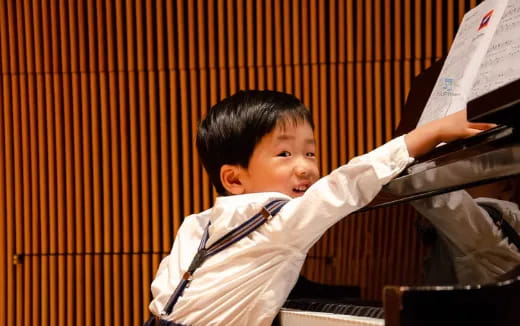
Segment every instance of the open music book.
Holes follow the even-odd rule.
[[[441,118],[447,115],[463,109],[469,101],[514,81],[520,79],[520,0],[486,0],[476,7],[467,12],[464,16],[436,83],[419,120],[418,125]]]

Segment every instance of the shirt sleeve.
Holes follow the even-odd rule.
[[[283,236],[285,242],[297,247],[306,252],[328,228],[342,218],[370,203],[385,184],[400,173],[413,159],[409,156],[403,135],[366,154],[355,158],[319,180],[307,190],[303,196],[292,200],[286,204],[279,214],[281,218],[273,219],[270,227],[275,231],[284,232]]]

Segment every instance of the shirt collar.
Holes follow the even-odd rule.
[[[284,194],[276,192],[262,192],[260,193],[250,193],[241,195],[237,195],[217,197],[210,215],[210,220],[211,224],[209,230],[209,238],[206,247],[208,247],[214,242],[253,216],[261,210],[261,207],[275,199],[291,199],[290,197]]]

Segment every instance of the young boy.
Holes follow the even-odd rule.
[[[219,195],[213,207],[203,212],[186,217],[178,232],[170,255],[162,260],[152,285],[153,300],[149,308],[155,316],[184,325],[270,325],[296,281],[308,250],[328,228],[342,218],[369,203],[386,183],[402,171],[417,156],[429,151],[439,143],[473,135],[491,126],[487,124],[469,124],[463,111],[422,126],[404,136],[395,139],[369,153],[354,159],[320,179],[316,155],[311,114],[298,99],[291,95],[273,91],[241,91],[215,105],[200,124],[197,137],[197,147],[203,164]],[[209,247],[224,235],[256,214],[273,199],[290,200],[270,220],[239,241],[204,261],[192,275],[192,279],[170,312],[164,313],[165,306],[195,256],[207,225],[209,236],[205,248]]]

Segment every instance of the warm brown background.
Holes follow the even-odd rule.
[[[326,1],[312,0],[86,1],[28,1],[0,0],[0,299],[0,325],[140,325],[148,315],[149,285],[161,258],[167,254],[184,215],[211,207],[213,193],[197,159],[193,141],[198,120],[214,102],[242,88],[270,88],[294,93],[311,108],[317,124],[316,131],[323,173],[389,140],[401,117],[401,111],[413,77],[447,52],[463,13],[477,4],[478,0],[334,0]],[[419,283],[423,250],[414,229],[415,215],[406,205],[352,215],[336,226],[311,250],[303,273],[315,281],[361,286],[365,299],[379,299],[383,284]]]

